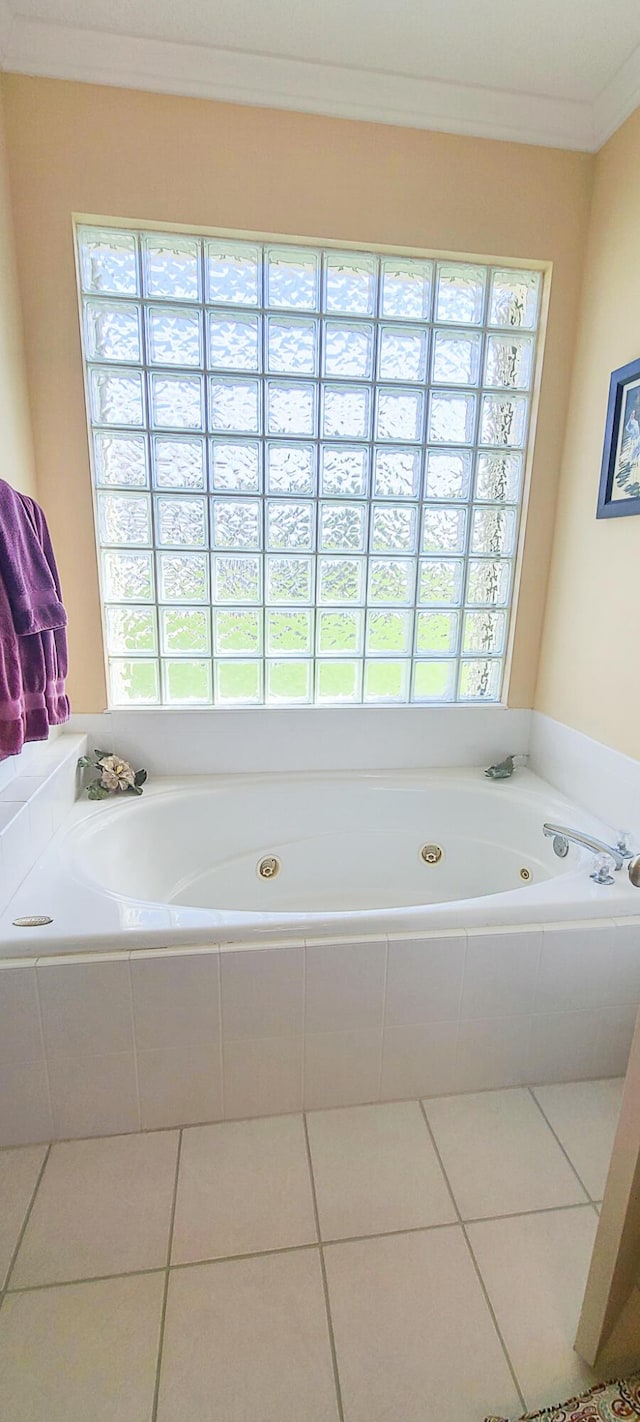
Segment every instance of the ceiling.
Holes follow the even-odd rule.
[[[640,101],[640,5],[637,0],[461,0],[233,0],[97,0],[0,0],[0,52],[5,70],[208,97],[582,149],[594,151]]]

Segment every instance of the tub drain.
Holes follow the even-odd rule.
[[[419,852],[422,859],[427,865],[435,865],[441,861],[443,853],[442,848],[436,844],[424,844]]]
[[[264,879],[270,879],[274,877],[279,873],[281,866],[281,862],[277,856],[267,856],[260,860],[257,866],[257,872],[259,876]]]

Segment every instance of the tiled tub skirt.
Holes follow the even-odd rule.
[[[422,937],[358,938],[256,946],[252,943],[0,961],[0,1146],[108,1134],[370,1102],[620,1075],[624,1073],[640,995],[640,918],[504,929],[441,932]]]

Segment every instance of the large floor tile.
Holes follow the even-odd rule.
[[[186,1263],[315,1242],[316,1231],[303,1121],[301,1116],[285,1116],[190,1128],[183,1133],[172,1255],[172,1263]]]
[[[476,1422],[488,1413],[517,1415],[522,1409],[495,1329],[460,1227],[455,1227],[331,1245],[325,1251],[330,1301],[344,1409],[345,1422],[415,1422],[419,1419],[437,1418],[439,1422]]]
[[[309,1113],[308,1126],[322,1239],[332,1239],[455,1222],[456,1214],[419,1106],[415,1101],[397,1104],[355,1107]]]
[[[318,1250],[303,1251],[200,1265],[172,1271],[168,1296],[158,1416],[160,1422],[259,1422],[336,1422],[337,1410]]]
[[[12,1288],[162,1267],[166,1262],[178,1140],[177,1132],[158,1133],[59,1143],[52,1147],[11,1279]]]
[[[552,1085],[535,1088],[534,1093],[551,1125],[561,1141],[591,1198],[598,1200],[602,1198],[610,1161],[621,1102],[624,1080],[616,1078],[610,1080]]]
[[[468,1226],[471,1244],[529,1410],[542,1408],[590,1387],[594,1376],[573,1350],[573,1346],[597,1224],[596,1212],[589,1205],[566,1210],[545,1212],[506,1219],[484,1221]]]
[[[164,1274],[150,1274],[32,1291],[7,1296],[0,1312],[0,1414],[13,1422],[124,1422],[151,1422],[164,1282]]]
[[[567,1160],[528,1090],[510,1089],[427,1101],[425,1108],[457,1204],[463,1219],[482,1218],[584,1202],[586,1196]]]
[[[4,1285],[10,1264],[33,1194],[46,1151],[46,1146],[34,1146],[0,1151],[0,1290]]]

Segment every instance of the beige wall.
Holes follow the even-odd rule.
[[[22,327],[8,171],[3,109],[0,102],[0,450],[0,477],[24,493],[35,494],[35,477]]]
[[[39,490],[54,533],[70,615],[71,667],[70,687],[76,710],[96,710],[104,706],[104,682],[71,230],[71,213],[299,236],[554,262],[550,316],[510,692],[511,704],[530,706],[535,680],[593,165],[589,155],[268,110],[10,75],[3,78]]]
[[[597,155],[580,324],[574,368],[536,702],[540,710],[636,758],[640,758],[640,647],[637,628],[640,611],[640,516],[595,520],[610,372],[640,356],[640,112],[639,108]]]

